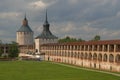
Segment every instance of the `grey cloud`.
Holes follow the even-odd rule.
[[[84,39],[88,40],[97,34],[101,35],[102,37],[102,39],[113,39],[120,38],[120,31],[119,33],[120,25],[120,4],[120,0],[74,0],[41,0],[42,1],[46,4],[51,4],[49,3],[54,2],[56,3],[49,5],[51,6],[47,6],[48,12],[48,19],[51,26],[50,28],[53,34],[60,37],[60,38],[65,36],[68,35],[73,36],[78,38],[80,37]],[[11,40],[15,40],[15,36],[16,31],[20,28],[25,12],[26,12],[30,27],[34,30],[36,36],[41,33],[43,25],[45,18],[45,9],[37,8],[39,9],[33,9],[35,8],[29,5],[29,4],[34,2],[41,1],[39,0],[1,0],[0,3],[0,13],[4,13],[15,12],[20,13],[20,15],[15,17],[14,19],[10,17],[2,18],[0,18],[0,29],[4,31],[5,32],[0,33],[1,38],[2,38],[7,41],[11,39]]]

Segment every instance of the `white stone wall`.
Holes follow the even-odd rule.
[[[40,40],[39,39],[35,39],[35,49],[39,50],[37,51],[40,52],[39,48],[40,46],[39,47],[40,43],[39,44]]]
[[[17,43],[20,45],[32,45],[34,43],[33,36],[33,32],[17,32]]]
[[[93,46],[92,49],[86,50],[87,49],[82,49],[83,46],[81,45],[74,46],[70,45],[62,45],[64,44],[60,45],[52,44],[50,45],[52,46],[48,45],[49,46],[45,45],[41,46],[41,52],[44,53],[45,53],[45,60],[48,60],[48,57],[50,61],[61,62],[71,64],[78,65],[83,67],[87,67],[97,69],[104,70],[113,71],[120,72],[120,51],[118,47],[119,45],[120,47],[120,44],[113,45],[117,47],[114,48],[110,48],[110,45],[107,50],[103,49],[105,48],[103,44],[102,49],[103,50],[99,51],[100,49],[100,48],[99,46],[96,50],[95,47],[95,45],[91,45]],[[113,56],[113,58],[111,58],[110,57],[111,53]],[[102,57],[100,58],[99,54],[100,55],[101,53]],[[107,57],[106,59],[104,55],[107,55]],[[86,47],[84,46],[84,48],[88,48]],[[85,57],[86,55],[87,53],[87,57]],[[95,59],[95,55],[96,53],[96,57]],[[92,55],[91,57],[90,59],[90,55]],[[119,58],[118,56],[119,54]],[[112,59],[112,61],[110,60]]]
[[[50,43],[57,43],[58,41],[58,39],[35,39],[35,49],[37,49],[39,54],[40,51],[40,45]]]

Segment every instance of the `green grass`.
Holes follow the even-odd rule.
[[[120,77],[115,76],[108,74],[101,73],[89,71],[77,69],[72,68],[59,65],[50,63],[51,62],[43,62],[27,61],[4,61],[6,62],[2,61],[4,62],[0,62],[0,80],[120,80]]]

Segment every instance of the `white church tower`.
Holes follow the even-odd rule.
[[[17,37],[17,43],[20,45],[33,45],[34,41],[33,40],[33,34],[34,34],[30,27],[29,28],[27,17],[26,19],[26,14],[25,17],[23,21],[22,25],[19,30],[18,30],[16,35]]]
[[[43,44],[52,43],[57,43],[58,41],[58,37],[54,36],[49,29],[50,25],[48,22],[47,17],[47,10],[46,13],[46,17],[45,21],[43,25],[43,29],[42,33],[35,38],[35,48],[39,54],[40,50],[40,46]]]

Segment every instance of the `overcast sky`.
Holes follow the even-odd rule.
[[[48,20],[50,24],[50,29],[52,33],[60,38],[67,36],[69,36],[77,38],[81,38],[86,40],[90,40],[92,38],[96,35],[100,35],[103,40],[108,39],[106,40],[113,39],[120,39],[120,0],[0,0],[0,39],[5,42],[8,41],[15,41],[16,39],[16,31],[21,27],[22,23],[22,21],[24,18],[25,13],[27,14],[27,18],[29,22],[29,26],[31,27],[34,32],[34,37],[35,37],[40,34],[43,28],[43,24],[45,19],[45,9],[49,10],[48,11]]]

